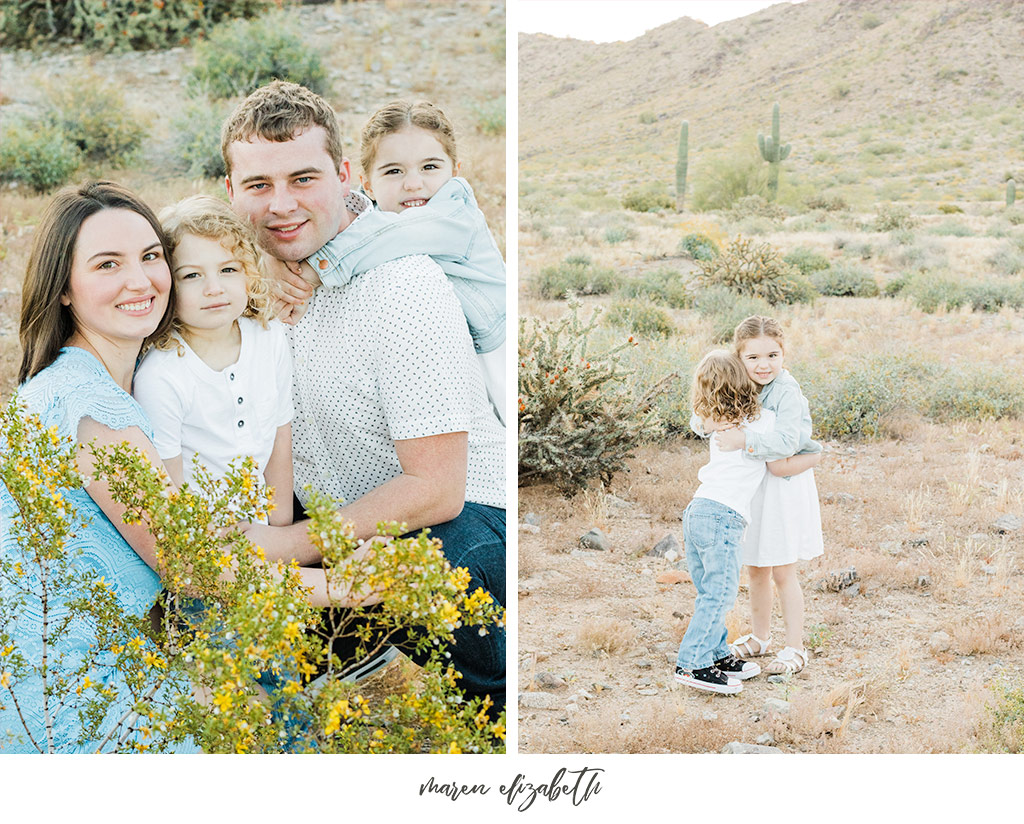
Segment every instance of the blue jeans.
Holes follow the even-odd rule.
[[[686,559],[697,593],[694,612],[680,645],[676,664],[687,671],[705,668],[729,654],[725,616],[734,604],[738,590],[742,543],[746,522],[738,513],[726,506],[710,499],[694,498],[688,506],[683,517]]]

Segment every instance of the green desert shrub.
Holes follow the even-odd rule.
[[[615,245],[622,242],[636,238],[636,232],[632,227],[624,226],[611,226],[606,229],[604,235],[605,241],[610,245]]]
[[[192,99],[181,111],[173,123],[174,139],[177,155],[189,175],[193,177],[222,178],[227,173],[221,150],[220,134],[222,125],[232,109],[230,104],[218,103],[204,99]]]
[[[566,258],[560,265],[543,268],[534,285],[535,294],[545,299],[564,299],[570,294],[583,296],[588,295],[606,294],[617,288],[621,279],[614,269],[594,266],[590,258],[582,255],[574,255]]]
[[[675,330],[674,324],[668,314],[664,309],[645,301],[634,299],[618,301],[613,304],[607,316],[607,321],[612,325],[626,328],[638,335],[644,337],[657,337],[666,338],[671,336]]]
[[[905,273],[897,276],[885,283],[882,289],[882,293],[887,297],[895,297],[902,294],[911,281],[913,276]]]
[[[973,235],[972,231],[967,225],[955,220],[947,220],[926,229],[929,234],[940,236],[969,237]]]
[[[742,198],[752,195],[766,195],[768,190],[768,173],[765,164],[758,154],[752,155],[748,153],[723,156],[711,159],[702,164],[701,174],[695,180],[692,200],[694,208],[699,211],[720,210],[728,209]]]
[[[639,115],[639,121],[641,124],[648,125],[655,123],[657,121],[657,117],[654,113],[649,111],[645,111]]]
[[[695,260],[709,260],[716,256],[720,251],[716,242],[712,238],[702,233],[696,232],[686,234],[679,243],[679,252],[688,255]]]
[[[923,272],[932,272],[944,268],[948,265],[948,253],[942,243],[934,239],[929,238],[920,242],[905,244],[894,243],[887,248],[886,254],[890,262],[897,268]]]
[[[5,125],[0,135],[0,181],[24,184],[39,193],[47,192],[66,183],[78,168],[81,162],[81,152],[59,127],[52,124],[15,121]]]
[[[870,439],[885,435],[885,420],[905,405],[905,399],[913,394],[907,384],[921,379],[922,371],[917,365],[891,357],[876,357],[861,361],[846,369],[834,369],[817,373],[807,379],[801,378],[801,383],[813,411],[815,437],[830,439]]]
[[[941,380],[934,381],[927,399],[927,412],[930,417],[941,422],[1011,418],[1024,417],[1024,390],[1018,384],[1007,380],[1006,370],[969,368],[965,370],[951,369],[946,372]]]
[[[5,0],[0,5],[0,45],[10,48],[29,47],[40,43],[74,41],[103,52],[168,48],[186,43],[224,19],[250,17],[280,6],[277,0],[112,0],[78,0],[62,2],[53,0]]]
[[[879,295],[879,289],[873,275],[863,267],[846,261],[841,261],[827,269],[818,271],[813,273],[810,278],[811,283],[820,294],[827,296],[852,297],[871,297]]]
[[[1010,276],[1019,274],[1024,271],[1024,241],[1018,240],[1005,242],[990,256],[986,260],[986,264],[998,273],[1002,275]]]
[[[470,108],[476,118],[476,130],[482,134],[496,136],[504,135],[506,130],[506,98],[504,94],[500,97],[471,104]]]
[[[1004,753],[1024,753],[1024,684],[1018,676],[1016,683],[1004,680],[993,683],[989,688],[990,695],[985,703],[985,714],[979,726],[979,735],[982,751]]]
[[[968,281],[963,284],[964,296],[964,305],[970,305],[974,311],[991,312],[996,312],[1005,306],[1017,309],[1024,305],[1024,282],[1018,281]]]
[[[957,309],[964,304],[966,297],[963,285],[958,281],[943,275],[922,275],[913,278],[909,285],[904,291],[921,311],[933,313],[943,308],[947,310]]]
[[[752,194],[740,198],[730,207],[730,217],[735,220],[742,220],[748,218],[762,218],[773,223],[782,222],[787,216],[785,209],[769,201],[763,196],[759,194]]]
[[[964,212],[960,205],[944,203],[937,207],[938,211],[943,214],[963,214]]]
[[[46,116],[79,148],[85,163],[107,165],[117,168],[128,166],[141,147],[147,130],[139,113],[129,108],[120,88],[107,82],[97,73],[89,71],[61,81],[52,80],[45,84],[45,94],[50,108]]]
[[[210,34],[209,39],[201,42],[195,47],[195,62],[189,72],[192,85],[216,99],[243,96],[275,79],[291,81],[302,85],[319,94],[327,94],[327,75],[321,57],[286,14],[272,14],[253,20],[233,20],[216,27]]]
[[[783,260],[795,267],[805,276],[809,276],[816,272],[827,270],[830,266],[830,262],[825,255],[805,247],[796,247],[784,256]]]
[[[657,422],[644,392],[636,392],[628,383],[628,373],[622,363],[622,354],[636,343],[632,338],[595,352],[590,341],[600,317],[596,311],[587,322],[578,317],[578,303],[571,303],[569,313],[554,322],[520,318],[518,340],[518,479],[520,485],[541,481],[552,482],[564,495],[572,496],[594,480],[608,482],[617,470],[621,470],[640,442],[657,432]]]
[[[903,229],[913,229],[919,221],[912,215],[909,206],[901,204],[883,204],[879,206],[873,225],[875,231],[884,232]]]
[[[804,202],[806,207],[811,210],[834,211],[846,211],[849,207],[847,201],[840,195],[831,195],[817,194],[806,198]]]
[[[697,262],[701,273],[695,278],[695,285],[699,288],[723,286],[738,294],[760,297],[772,304],[787,303],[810,300],[812,292],[798,269],[784,261],[776,248],[766,242],[757,243],[750,239],[737,237],[716,257],[710,260]]]
[[[773,314],[773,306],[760,297],[748,295],[739,295],[724,286],[713,286],[697,291],[694,295],[694,307],[700,315],[708,319],[712,326],[712,342],[717,344],[730,342],[737,325],[746,318],[755,315],[769,316]]]
[[[662,189],[649,186],[632,190],[623,197],[622,204],[625,209],[638,212],[656,212],[674,208],[675,204],[673,198]]]
[[[623,280],[620,292],[627,297],[640,298],[679,309],[692,307],[693,299],[689,279],[680,272],[670,267],[662,267],[646,273],[640,277]]]

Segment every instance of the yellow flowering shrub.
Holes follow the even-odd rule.
[[[399,525],[381,525],[379,539],[361,548],[331,500],[317,497],[308,512],[310,537],[323,554],[329,580],[338,593],[382,592],[383,602],[375,607],[332,611],[328,621],[309,604],[295,564],[272,563],[233,526],[266,516],[270,501],[250,458],[216,481],[199,469],[195,485],[170,492],[164,472],[126,444],[95,450],[95,477],[107,481],[112,497],[126,507],[125,521],[144,523],[155,539],[158,571],[165,586],[160,620],[124,614],[107,583],[77,569],[64,544],[78,522],[64,491],[83,486],[73,461],[77,447],[20,410],[13,400],[0,414],[5,439],[0,446],[0,477],[20,509],[10,529],[21,550],[19,557],[0,556],[0,705],[18,700],[18,683],[41,676],[52,707],[73,706],[84,720],[83,740],[98,741],[102,751],[164,751],[189,738],[205,752],[494,752],[504,747],[505,718],[479,699],[464,702],[444,653],[455,629],[468,624],[486,632],[503,621],[504,612],[485,591],[468,592],[469,574],[446,563],[437,541],[426,536],[404,537]],[[47,628],[50,659],[35,660],[20,649],[7,620],[28,599],[61,599],[71,615],[88,618],[97,631],[86,661],[63,661],[56,650],[68,619]],[[352,664],[375,655],[398,629],[430,660],[416,678],[391,694],[371,696],[339,677]],[[115,662],[124,679],[125,696],[88,678],[98,659]],[[357,639],[355,660],[341,661],[331,651],[331,641],[345,633]],[[131,709],[111,725],[109,708],[128,697]],[[35,742],[40,752],[54,751],[46,742]],[[0,730],[0,738],[25,731]]]

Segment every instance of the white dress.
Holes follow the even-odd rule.
[[[812,469],[784,479],[767,472],[754,496],[751,506],[751,517],[745,534],[743,550],[743,564],[750,566],[763,567],[787,565],[800,560],[809,560],[823,554],[823,541],[818,494]]]

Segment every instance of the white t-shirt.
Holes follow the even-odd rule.
[[[154,428],[154,445],[162,460],[182,456],[185,480],[192,482],[192,458],[196,453],[215,477],[223,477],[232,458],[253,456],[262,473],[271,455],[278,428],[292,420],[291,386],[292,380],[291,358],[282,323],[273,320],[265,330],[255,319],[240,317],[238,321],[241,334],[240,353],[235,363],[219,371],[212,369],[182,340],[178,350],[150,350],[134,376],[133,395],[146,413]]]
[[[766,462],[762,459],[751,458],[743,449],[723,452],[718,448],[714,434],[710,439],[710,461],[697,472],[700,485],[693,497],[713,500],[735,510],[749,523],[751,516],[751,501],[766,472]],[[775,412],[762,408],[759,418],[743,425],[752,432],[771,432],[775,422]]]
[[[505,430],[493,413],[484,390],[481,371],[462,310],[441,268],[427,256],[410,256],[385,263],[336,288],[316,290],[302,319],[287,330],[292,346],[294,373],[293,463],[296,493],[303,504],[309,503],[305,485],[349,504],[402,473],[394,442],[462,431],[468,432],[468,465],[465,500],[505,508]]]

